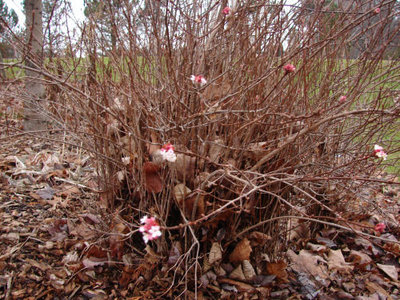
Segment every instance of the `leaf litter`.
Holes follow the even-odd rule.
[[[11,299],[53,299],[57,298],[84,299],[105,299],[111,296],[122,299],[156,299],[160,293],[164,293],[164,299],[173,299],[174,275],[185,272],[181,265],[186,258],[179,240],[174,241],[167,251],[147,246],[144,250],[127,247],[125,240],[136,236],[131,234],[135,230],[119,218],[107,216],[98,205],[98,194],[92,192],[97,188],[88,156],[74,150],[66,151],[59,145],[34,138],[29,139],[16,135],[6,139],[3,129],[1,135],[0,169],[2,173],[0,177],[0,297]],[[354,226],[358,226],[366,235],[361,236],[338,229],[321,230],[315,238],[293,240],[288,245],[283,257],[271,260],[267,254],[259,251],[272,238],[258,231],[250,232],[230,245],[224,244],[224,237],[228,233],[219,229],[215,239],[205,251],[203,273],[199,279],[198,299],[214,299],[218,297],[245,299],[284,299],[288,298],[321,299],[396,299],[400,297],[398,278],[400,250],[398,239],[400,235],[397,200],[400,194],[397,187],[390,187],[380,193],[368,191],[378,201],[382,211],[377,215],[353,213]],[[175,188],[175,199],[186,208],[187,218],[191,216],[195,202],[200,204],[196,216],[202,216],[207,199],[193,193],[185,185]],[[160,193],[163,188],[158,166],[151,163],[144,166],[146,187],[151,192]],[[183,178],[191,177],[192,158],[178,155],[178,175]],[[216,218],[207,224],[209,230],[216,229],[219,222],[226,222],[232,216],[228,213]],[[14,120],[14,127],[7,126],[8,134],[18,132],[19,120]],[[386,222],[383,232],[374,232],[375,225]],[[211,149],[210,160],[218,161],[217,150]],[[257,151],[263,151],[262,145],[254,145]]]

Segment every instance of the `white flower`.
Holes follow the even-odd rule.
[[[130,161],[130,157],[128,155],[127,157],[123,157],[121,158],[122,162],[125,166],[129,165]]]
[[[154,217],[149,218],[145,216],[140,220],[143,225],[144,226],[140,226],[139,231],[142,232],[144,242],[147,243],[152,240],[156,239],[162,235],[161,231],[159,230],[161,229]]]
[[[163,160],[165,160],[171,162],[175,162],[177,158],[176,155],[172,149],[167,150],[163,149],[161,149],[161,154],[163,158]]]
[[[168,143],[164,145],[163,146],[160,150],[160,153],[164,161],[175,162],[176,160],[176,156],[174,151],[174,147],[172,144]]]
[[[145,216],[140,219],[140,223],[145,224],[147,223],[148,218],[149,217]]]
[[[374,148],[375,156],[380,158],[384,158],[382,159],[385,160],[387,159],[387,153],[384,151],[383,147],[380,146],[376,144],[375,143]]]
[[[190,80],[194,83],[198,83],[202,86],[206,84],[207,82],[207,80],[201,75],[191,75]]]

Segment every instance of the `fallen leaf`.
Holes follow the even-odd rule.
[[[367,280],[366,285],[366,287],[371,294],[378,293],[378,299],[382,299],[393,300],[393,299],[387,291],[379,285],[377,283],[371,282]],[[379,296],[380,295],[382,296]]]
[[[320,283],[325,286],[329,286],[329,276],[326,265],[323,265],[327,263],[322,257],[307,250],[301,250],[298,255],[292,250],[290,249],[286,252],[289,258],[292,262],[291,268],[298,273],[306,273],[312,276]],[[320,265],[320,262],[325,263]]]
[[[246,279],[245,274],[244,276],[242,265],[239,265],[230,273],[229,278],[235,279],[243,281],[247,280]]]
[[[267,263],[267,270],[268,274],[274,275],[276,278],[284,282],[287,282],[288,276],[287,272],[286,270],[287,266],[286,262],[282,261],[277,261],[279,262],[271,263]]]
[[[396,281],[398,280],[398,273],[396,267],[392,265],[385,265],[377,263],[378,268],[380,269],[393,280]]]
[[[88,223],[92,225],[97,224],[99,224],[101,219],[97,216],[93,214],[89,213],[85,214],[84,214],[80,217],[84,217],[82,218]]]
[[[201,276],[200,280],[202,288],[203,287],[207,287],[210,281],[215,281],[217,279],[217,275],[213,272],[211,271],[209,271],[207,272]]]
[[[267,241],[271,240],[271,236],[268,235],[264,233],[256,231],[255,231],[251,233],[248,238],[251,242],[251,246],[255,247],[258,246],[263,246]]]
[[[181,183],[175,186],[173,190],[173,194],[178,204],[182,206],[184,202],[183,202],[186,197],[191,193],[191,190],[183,184]]]
[[[124,253],[123,253],[126,236],[125,234],[129,231],[128,227],[121,222],[119,222],[113,226],[109,240],[110,245],[111,255],[113,257],[117,257],[119,261],[120,260],[121,260]]]
[[[205,206],[204,195],[200,193],[191,193],[193,194],[185,199],[185,203],[186,213],[189,219],[192,219],[193,209],[196,209],[195,218],[195,219],[203,215],[204,215],[205,210]]]
[[[345,261],[342,253],[340,249],[336,250],[331,250],[329,251],[328,258],[328,266],[329,270],[332,270],[345,273],[349,273],[353,270],[353,266],[346,262]]]
[[[366,254],[360,251],[355,250],[351,250],[349,257],[349,260],[358,265],[365,266],[371,263],[372,261],[372,259]]]
[[[211,142],[211,144],[209,150],[209,158],[211,162],[218,163],[221,156],[223,155],[224,151],[224,145],[223,147],[224,141],[221,139],[216,139],[215,141]]]
[[[246,280],[250,280],[254,278],[256,275],[255,271],[253,267],[250,262],[251,261],[245,260],[242,262],[242,266],[244,277],[245,275]]]
[[[147,162],[143,165],[143,169],[145,178],[145,182],[146,190],[151,193],[158,193],[162,191],[163,186],[161,178],[159,174],[158,175],[159,168],[160,167],[151,162]]]
[[[71,230],[70,234],[84,238],[85,240],[89,240],[93,238],[97,235],[97,232],[93,229],[88,224],[82,223],[77,225],[76,225],[73,230]]]
[[[212,245],[209,255],[209,264],[212,265],[217,262],[221,261],[222,257],[222,250],[220,245],[218,242],[214,242]]]
[[[230,254],[229,258],[230,262],[235,263],[239,263],[245,260],[249,260],[252,249],[250,245],[250,241],[246,238],[245,238],[239,242],[236,246],[232,253]]]
[[[170,253],[169,251],[168,265],[171,266],[176,264],[181,256],[181,252],[182,252],[180,243],[179,242],[175,242],[171,248]]]
[[[106,259],[102,258],[91,257],[90,259],[88,258],[84,258],[82,261],[83,266],[89,269],[93,269],[94,267],[103,265],[107,262]]]
[[[251,292],[255,290],[255,288],[248,284],[238,281],[233,280],[228,278],[219,278],[218,281],[220,283],[225,283],[230,285],[234,285],[239,291],[244,292]]]
[[[64,185],[61,192],[57,193],[58,194],[63,197],[67,197],[67,198],[72,196],[73,195],[79,195],[81,194],[81,190],[76,186],[72,185]]]
[[[56,191],[52,188],[48,186],[44,188],[36,191],[35,192],[40,198],[46,200],[50,200],[52,199],[55,192]]]
[[[99,259],[102,258],[107,258],[108,254],[108,251],[99,246],[94,244],[95,245],[90,246],[89,250],[86,252],[86,256],[89,257],[94,257]]]
[[[196,167],[196,158],[194,157],[190,157],[190,156],[179,153],[175,162],[173,163],[169,163],[170,168],[176,170],[177,174],[177,177],[179,181],[183,182],[194,179],[194,175]]]
[[[311,251],[319,253],[323,253],[326,252],[327,248],[325,245],[321,245],[315,244],[308,242],[307,245],[307,249],[308,247]]]
[[[264,287],[272,283],[276,277],[275,275],[257,275],[250,281],[256,286],[262,286]]]
[[[24,261],[32,266],[37,268],[44,272],[52,268],[51,267],[51,266],[44,262],[39,262],[29,258],[25,259],[26,260]]]

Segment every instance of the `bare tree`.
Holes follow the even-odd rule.
[[[41,76],[39,71],[43,61],[43,53],[42,49],[43,43],[42,16],[42,0],[24,0],[24,6],[26,17],[26,44],[27,48],[25,66],[26,64],[26,79],[25,83],[26,91],[26,97],[24,101],[24,131],[41,130],[46,129],[46,123],[40,109],[44,96],[44,88],[41,82]]]

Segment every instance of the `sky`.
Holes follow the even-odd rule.
[[[20,27],[24,27],[25,23],[25,17],[23,13],[22,4],[22,0],[4,0],[7,5],[9,9],[14,9],[17,14],[18,14],[19,20],[19,25]],[[83,14],[84,6],[84,0],[72,0],[71,3],[73,12],[73,16],[72,16],[75,20],[79,22],[84,20],[84,12]],[[298,1],[296,0],[287,0],[286,3],[289,4],[294,4]]]
[[[3,1],[5,2],[9,9],[14,9],[18,16],[19,20],[19,26],[24,28],[25,24],[25,17],[23,13],[23,9],[22,0],[7,0]],[[71,3],[72,8],[73,12],[73,16],[70,16],[77,21],[82,21],[84,18],[84,12],[83,14],[84,7],[83,0],[72,0]]]

